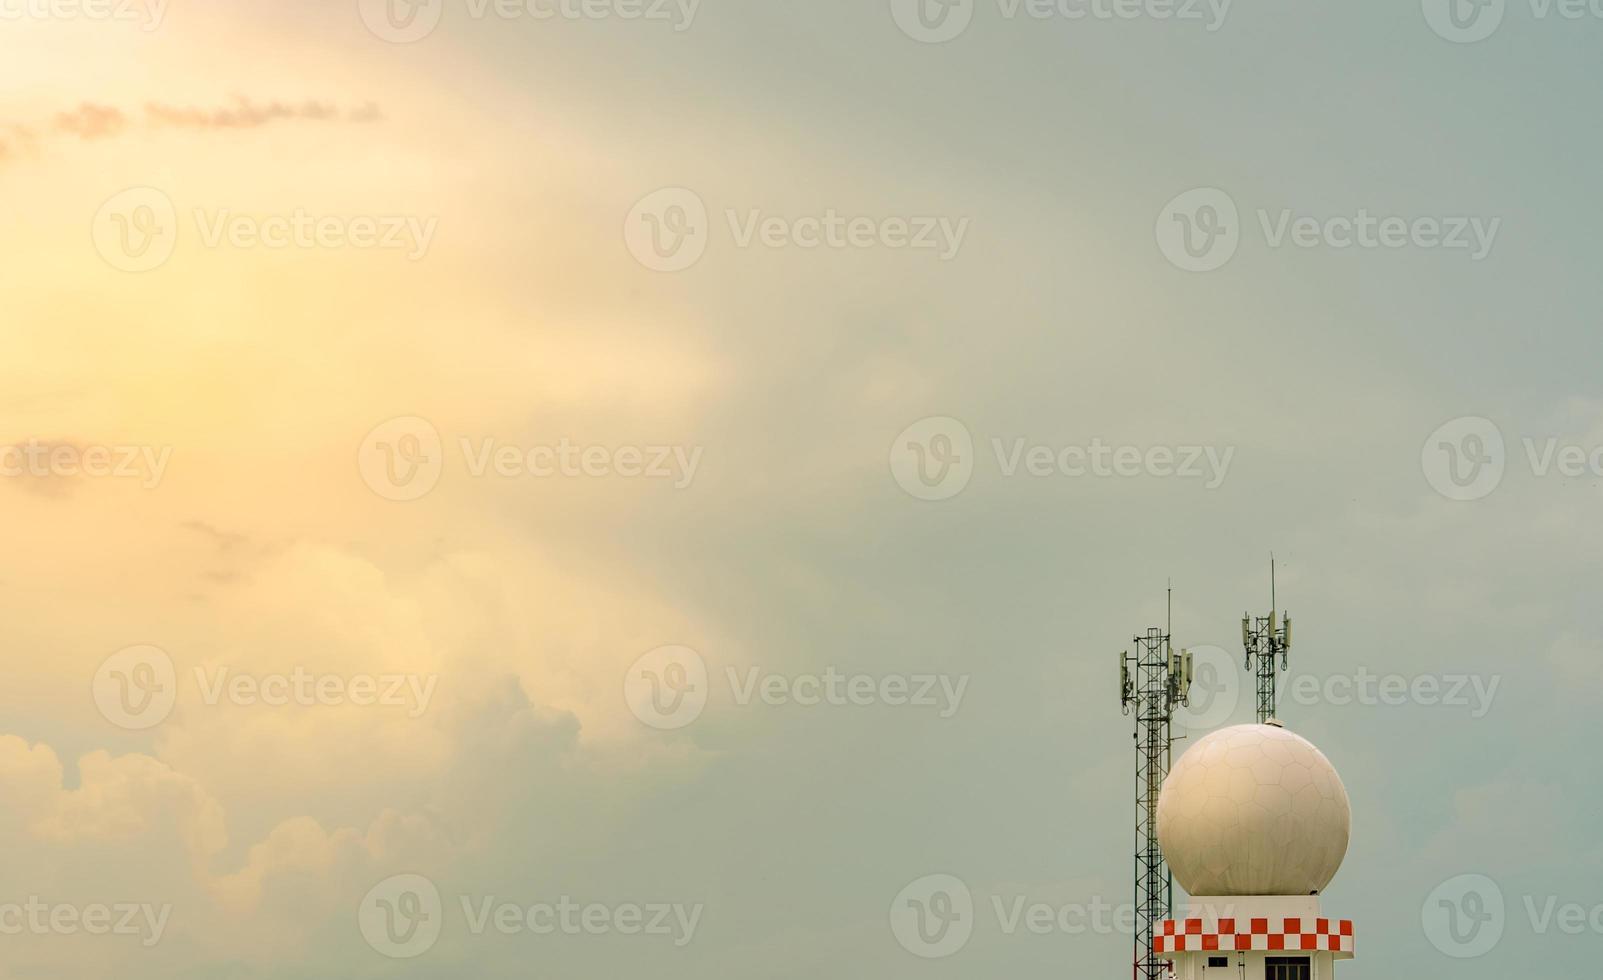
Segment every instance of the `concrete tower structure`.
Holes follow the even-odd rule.
[[[1330,761],[1310,743],[1273,722],[1224,728],[1200,739],[1172,766],[1158,803],[1157,835],[1174,877],[1191,897],[1176,918],[1161,922],[1153,939],[1155,954],[1171,963],[1175,980],[1331,980],[1335,962],[1355,954],[1352,922],[1325,917],[1319,897],[1339,868],[1349,844],[1351,813],[1346,790]]]

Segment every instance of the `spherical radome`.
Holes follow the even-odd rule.
[[[1335,875],[1345,855],[1350,837],[1351,809],[1345,789],[1331,762],[1310,742],[1278,726],[1252,724],[1220,729],[1198,740],[1174,763],[1160,795],[1157,812],[1158,841],[1177,882],[1192,896],[1305,895],[1322,892]]]

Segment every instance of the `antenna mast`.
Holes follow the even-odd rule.
[[[1288,670],[1291,641],[1291,621],[1289,615],[1280,614],[1277,620],[1276,608],[1275,561],[1271,553],[1271,608],[1267,616],[1254,618],[1245,613],[1242,622],[1242,633],[1245,652],[1245,669],[1256,676],[1257,722],[1264,725],[1276,716],[1278,670]]]
[[[1119,653],[1122,710],[1126,716],[1134,714],[1138,785],[1135,870],[1135,920],[1133,980],[1165,980],[1169,964],[1157,958],[1153,941],[1156,925],[1171,915],[1173,893],[1172,879],[1157,839],[1156,821],[1158,797],[1172,761],[1172,717],[1176,708],[1187,703],[1193,673],[1191,652],[1174,653],[1171,642],[1172,584],[1167,591],[1165,628],[1152,627],[1133,637],[1134,653]]]

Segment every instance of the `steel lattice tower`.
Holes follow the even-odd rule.
[[[1155,956],[1153,937],[1156,924],[1171,915],[1173,892],[1172,879],[1159,844],[1156,827],[1158,798],[1172,761],[1172,719],[1175,708],[1186,703],[1192,672],[1190,654],[1174,655],[1169,630],[1152,627],[1133,637],[1134,654],[1120,653],[1121,701],[1125,715],[1134,714],[1138,782],[1135,869],[1135,920],[1133,980],[1164,980],[1168,965]]]
[[[1242,630],[1245,653],[1245,669],[1256,677],[1256,715],[1258,724],[1264,724],[1276,716],[1278,671],[1289,667],[1289,650],[1291,643],[1291,622],[1289,616],[1281,615],[1278,621],[1275,609],[1274,561],[1271,556],[1271,610],[1267,616],[1254,618],[1244,613],[1242,624]]]

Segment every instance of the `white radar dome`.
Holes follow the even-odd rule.
[[[1200,739],[1174,763],[1161,792],[1157,812],[1158,841],[1177,882],[1192,896],[1307,895],[1322,892],[1338,871],[1349,844],[1351,811],[1344,785],[1330,761],[1311,743],[1277,725],[1252,724],[1223,728]]]

